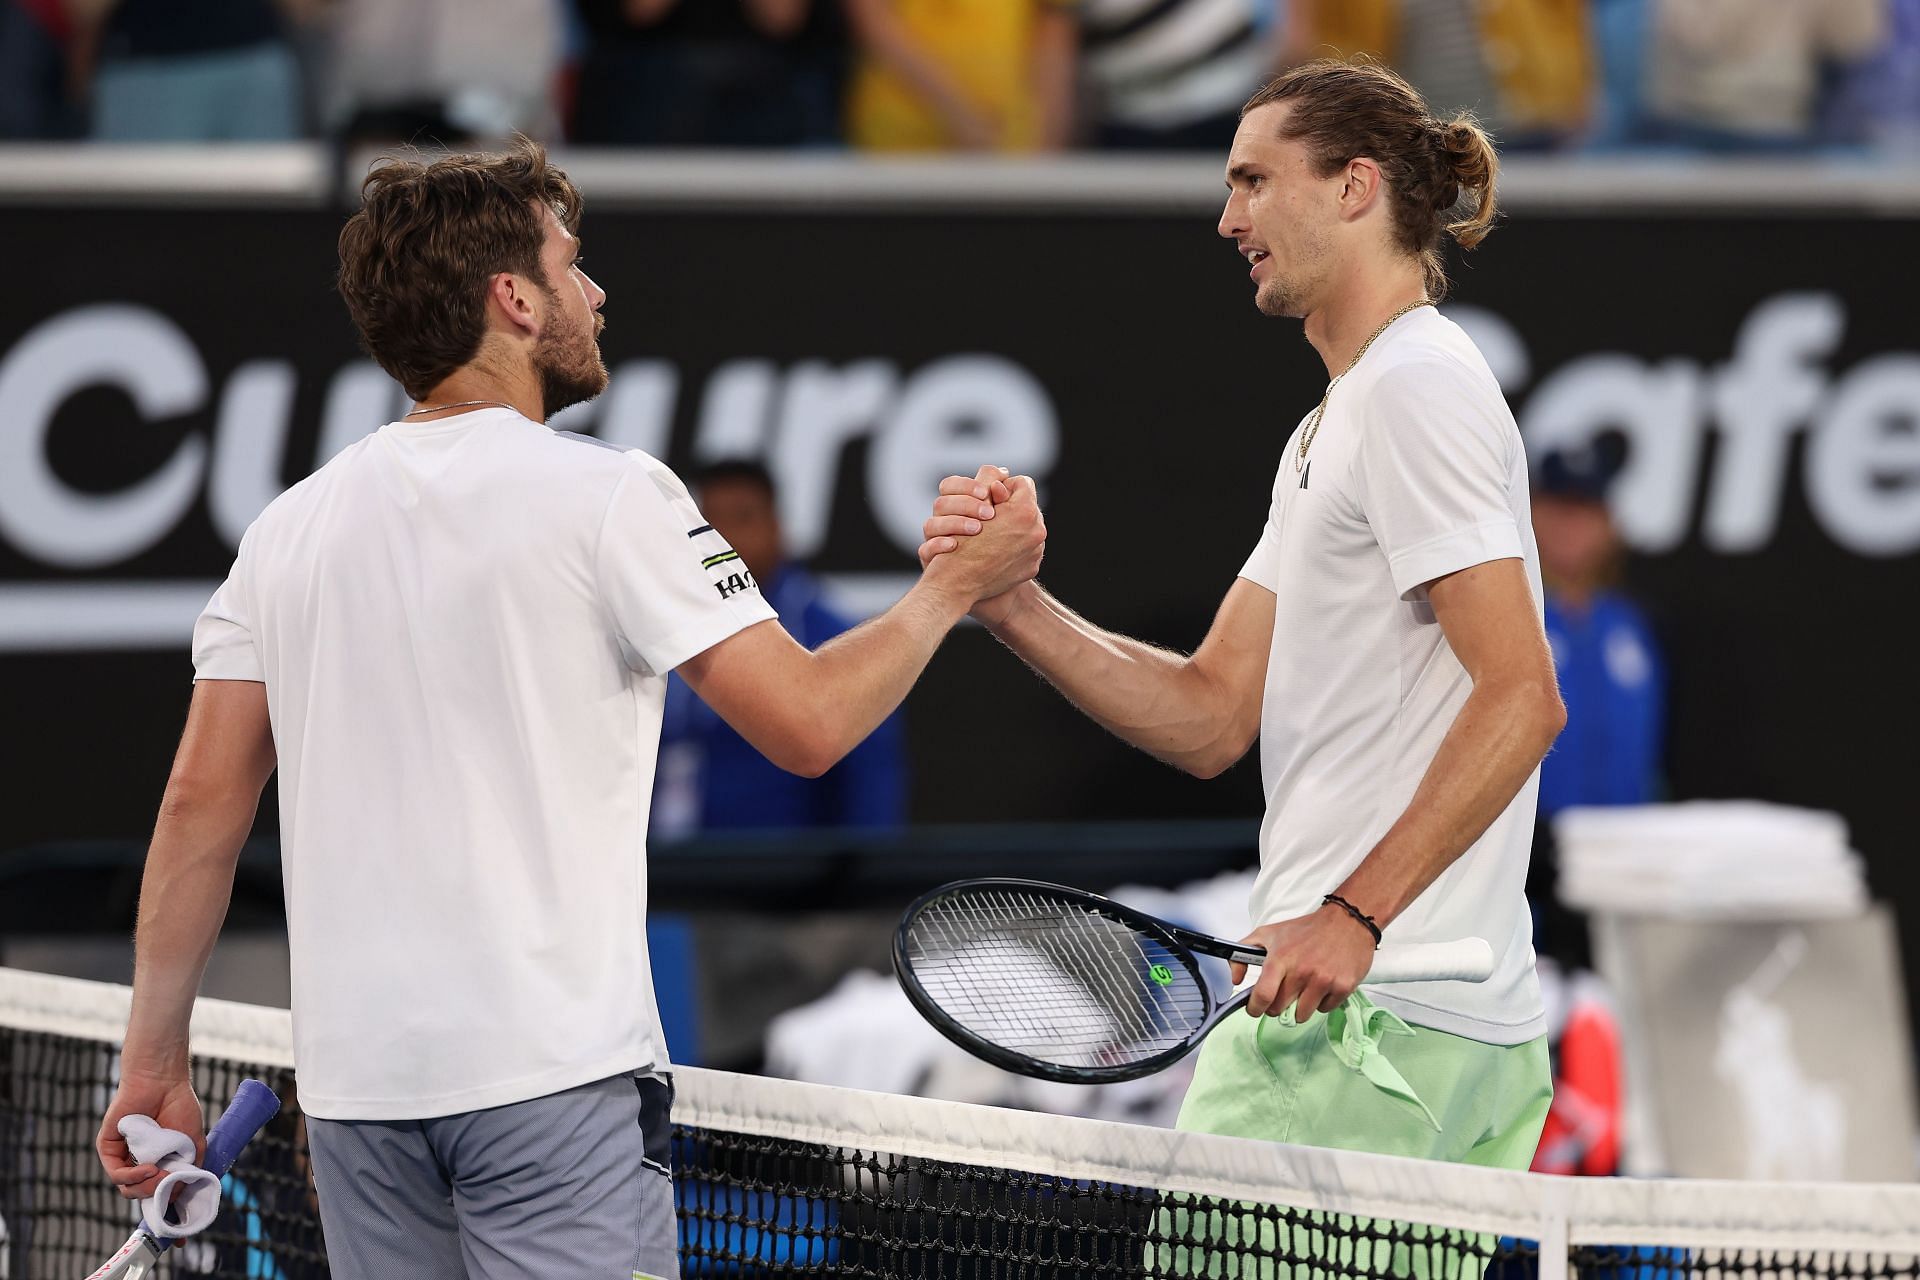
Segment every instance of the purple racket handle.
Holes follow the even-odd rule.
[[[280,1100],[264,1082],[250,1078],[242,1082],[219,1120],[208,1133],[201,1167],[222,1177],[230,1170],[240,1153],[259,1131],[280,1109]],[[156,1252],[161,1253],[179,1243],[179,1239],[156,1237],[143,1224],[139,1230],[148,1235]]]
[[[247,1079],[241,1084],[219,1120],[208,1133],[202,1167],[223,1177],[231,1168],[241,1151],[280,1108],[280,1100],[266,1084],[256,1079]]]

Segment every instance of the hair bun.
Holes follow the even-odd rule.
[[[1494,189],[1499,161],[1491,139],[1470,115],[1461,114],[1446,122],[1436,122],[1436,135],[1442,164],[1448,181],[1442,182],[1440,194],[1450,197],[1441,208],[1452,208],[1464,193],[1472,193],[1476,208],[1468,216],[1449,224],[1447,229],[1463,247],[1470,248],[1478,244],[1491,228],[1494,212]]]

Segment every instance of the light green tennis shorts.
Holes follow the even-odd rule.
[[[1358,995],[1339,1009],[1295,1025],[1290,1018],[1231,1015],[1205,1040],[1176,1127],[1201,1132],[1523,1170],[1530,1165],[1553,1095],[1546,1037],[1511,1046],[1493,1045],[1423,1027],[1412,1027]]]
[[[1531,1161],[1553,1095],[1546,1038],[1514,1046],[1491,1045],[1427,1028],[1413,1028],[1358,994],[1334,1012],[1296,1025],[1291,1018],[1231,1015],[1206,1039],[1177,1123],[1183,1130],[1524,1170]],[[1484,1280],[1497,1240],[1484,1233],[1275,1207],[1168,1196],[1155,1215],[1154,1244],[1146,1253],[1148,1275],[1162,1280]]]

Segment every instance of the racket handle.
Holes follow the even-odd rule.
[[[1493,972],[1494,960],[1489,944],[1483,939],[1470,937],[1442,943],[1385,944],[1376,950],[1372,965],[1363,983],[1384,984],[1415,981],[1485,981]],[[1233,944],[1216,952],[1223,958],[1252,966],[1261,966],[1267,957],[1264,949],[1244,944]]]
[[[241,1151],[280,1108],[280,1101],[266,1084],[256,1079],[249,1079],[242,1082],[219,1120],[208,1134],[202,1167],[223,1177],[230,1169]]]
[[[1421,981],[1457,981],[1480,982],[1491,976],[1494,968],[1494,955],[1485,939],[1471,937],[1439,943],[1387,944],[1379,948],[1363,985]]]

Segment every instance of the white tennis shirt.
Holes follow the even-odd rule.
[[[655,458],[550,430],[509,410],[490,409],[423,424],[391,424],[357,442],[272,503],[245,534],[230,576],[201,615],[193,636],[196,679],[264,680],[278,755],[283,859],[291,951],[294,1044],[304,1109],[327,1119],[420,1119],[524,1101],[625,1071],[666,1065],[646,947],[645,841],[667,672],[746,626],[775,617],[735,553],[702,519],[681,482]]]
[[[1530,515],[1526,461],[1515,421],[1484,359],[1459,327],[1425,306],[1395,321],[1333,390],[1303,470],[1295,470],[1303,418],[1281,458],[1266,528],[1240,575],[1276,592],[1275,627],[1263,701],[1261,759],[1266,804],[1251,917],[1260,925],[1311,913],[1356,868],[1403,812],[1470,691],[1471,681],[1441,631],[1424,589],[1433,579],[1487,561],[1522,558],[1538,611],[1543,596]],[[1417,983],[1368,988],[1374,999],[1409,1021],[1489,1043],[1516,1044],[1545,1033],[1524,892],[1538,784],[1537,770],[1484,835],[1386,929],[1385,941],[1401,943],[1484,937],[1496,956],[1496,971],[1486,983]]]

